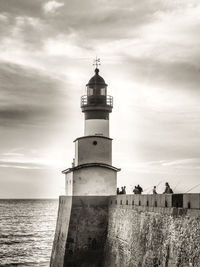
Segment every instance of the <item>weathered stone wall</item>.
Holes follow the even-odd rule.
[[[199,205],[198,199],[198,193],[194,196],[178,196],[173,198],[172,195],[149,196],[120,196],[110,198],[108,231],[107,240],[105,251],[105,258],[104,267],[154,267],[158,266],[169,267],[198,267],[200,260],[200,209],[175,208],[181,203],[186,206],[189,202],[191,206],[195,207]],[[166,198],[168,207],[165,207],[166,203]]]

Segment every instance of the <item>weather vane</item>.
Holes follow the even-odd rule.
[[[100,60],[100,58],[97,58],[97,55],[96,57],[93,61],[93,65],[97,68],[99,68],[97,67],[101,65]]]

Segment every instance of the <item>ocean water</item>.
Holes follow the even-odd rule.
[[[9,267],[14,266],[23,267],[27,266],[42,267],[48,267],[49,265],[57,217],[58,200],[0,200],[0,266],[5,266]]]

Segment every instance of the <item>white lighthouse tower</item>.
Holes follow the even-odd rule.
[[[107,94],[107,85],[104,80],[99,74],[99,69],[95,68],[95,75],[91,78],[86,86],[88,94],[81,97],[81,109],[85,116],[84,136],[75,139],[75,159],[72,168],[65,169],[63,172],[66,176],[66,196],[107,196],[116,194],[117,173],[118,169],[112,166],[112,140],[109,136],[109,115],[112,111],[113,105],[113,97],[108,95]]]
[[[66,186],[66,192],[65,196],[60,196],[59,201],[59,205],[58,216],[55,235],[51,258],[50,267],[96,267],[103,266],[104,249],[105,247],[108,222],[108,210],[109,196],[116,195],[117,179],[117,172],[121,170],[112,166],[112,140],[109,136],[109,115],[112,111],[113,105],[113,98],[107,95],[107,85],[104,80],[99,74],[99,70],[96,65],[95,74],[89,81],[87,85],[87,95],[81,96],[81,108],[85,118],[84,136],[75,139],[75,158],[71,168],[64,170]]]

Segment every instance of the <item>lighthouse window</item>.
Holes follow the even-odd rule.
[[[106,89],[104,88],[99,89],[101,90],[100,93],[102,95],[106,95]]]
[[[88,86],[88,96],[90,96],[94,94],[94,92],[93,88],[89,88]]]
[[[97,141],[93,141],[93,145],[97,145]]]

